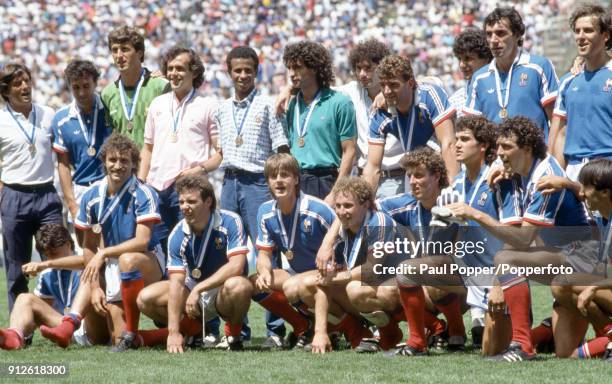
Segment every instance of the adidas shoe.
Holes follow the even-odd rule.
[[[238,337],[228,336],[226,342],[227,340],[227,346],[228,344],[227,350],[232,351],[241,351],[245,348],[244,347],[241,337]]]
[[[111,347],[110,352],[116,353],[119,352],[124,352],[130,349],[138,349],[140,345],[137,340],[137,335],[136,333],[124,331],[121,336],[120,340],[115,346]]]
[[[453,335],[455,336],[450,336],[448,339],[448,347],[447,347],[449,351],[464,351],[466,342],[467,339],[465,335]]]
[[[516,362],[533,360],[535,358],[535,354],[530,355],[523,351],[521,347],[521,344],[513,340],[507,350],[497,355],[486,358],[490,361],[507,362]]]
[[[265,350],[277,350],[282,349],[284,344],[283,342],[283,338],[275,334],[271,334],[273,335],[268,336],[261,345],[261,348]]]
[[[379,340],[375,338],[364,338],[356,348],[354,349],[356,353],[375,353],[380,352],[381,348],[379,344]]]
[[[389,357],[402,356],[406,356],[417,357],[429,355],[428,354],[427,350],[419,350],[413,347],[406,344],[398,344],[395,348],[385,353],[385,356]]]

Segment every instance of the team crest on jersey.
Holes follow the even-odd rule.
[[[310,233],[312,230],[312,224],[310,220],[306,219],[303,224],[304,228],[304,230],[306,233]]]
[[[221,237],[215,237],[214,241],[215,243],[216,249],[221,249],[223,244],[223,241]]]
[[[418,118],[420,124],[421,122],[421,125],[424,121],[424,119],[422,111],[419,110],[418,113]]]
[[[488,196],[487,192],[482,192],[477,203],[480,207],[484,206],[488,197]]]
[[[612,91],[612,78],[608,78],[606,81],[604,86],[603,89],[604,92],[608,92]]]
[[[527,85],[528,75],[527,73],[522,73],[520,76],[519,86],[523,87]]]

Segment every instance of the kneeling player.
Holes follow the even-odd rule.
[[[288,347],[302,347],[308,344],[312,335],[309,331],[310,323],[307,317],[295,308],[301,304],[301,297],[310,296],[303,279],[317,275],[315,260],[316,253],[325,234],[335,218],[333,210],[321,200],[299,192],[299,164],[290,154],[274,154],[266,161],[264,172],[270,189],[274,199],[263,204],[259,209],[258,217],[257,262],[257,275],[252,277],[255,287],[254,300],[273,313],[289,322],[293,327],[293,331],[288,340]],[[273,252],[282,251],[288,263],[288,268],[273,268]]]
[[[72,239],[67,229],[58,224],[46,224],[41,227],[35,236],[36,246],[39,253],[46,256],[47,260],[42,262],[32,262],[21,266],[25,275],[39,275],[37,285],[34,293],[23,293],[18,296],[10,318],[9,328],[0,330],[0,348],[5,349],[19,349],[24,347],[24,337],[30,336],[39,325],[56,326],[61,323],[63,314],[56,310],[68,311],[71,307],[79,285],[79,271],[84,265],[83,256],[74,255]],[[74,335],[75,341],[82,345],[87,345],[107,342],[109,338],[106,328],[105,319],[93,313],[83,321],[80,328]],[[85,335],[85,327],[90,331]]]
[[[162,251],[158,241],[153,234],[153,227],[160,219],[156,194],[154,190],[137,180],[135,174],[140,160],[138,148],[130,139],[114,133],[101,148],[100,157],[104,165],[106,176],[100,183],[91,187],[83,196],[75,225],[84,231],[83,250],[87,265],[81,277],[79,291],[69,314],[63,318],[62,324],[53,328],[41,327],[41,334],[64,347],[68,347],[73,332],[79,328],[81,320],[92,305],[96,311],[109,319],[114,346],[111,351],[118,352],[138,346],[137,334],[140,313],[136,301],[138,294],[143,287],[161,279],[164,264]],[[102,282],[99,275],[104,266],[104,277]]]
[[[230,332],[228,339],[229,350],[239,350],[244,348],[240,336],[242,320],[248,311],[252,294],[252,285],[243,275],[245,273],[247,248],[245,231],[240,217],[230,211],[216,210],[216,202],[212,185],[202,176],[189,175],[179,179],[176,184],[180,208],[184,216],[171,233],[168,246],[169,256],[168,265],[169,281],[161,281],[143,289],[138,298],[138,304],[143,313],[158,322],[168,324],[168,330],[161,329],[157,331],[161,335],[167,334],[167,351],[171,353],[183,353],[184,335],[194,335],[202,330],[200,318],[204,320],[220,316],[229,324]]]
[[[553,327],[555,342],[555,352],[558,357],[587,358],[597,357],[603,355],[609,342],[612,329],[612,322],[609,318],[612,314],[612,280],[591,275],[580,277],[578,284],[573,284],[565,279],[558,277],[552,287],[553,294],[557,304],[554,308]],[[582,185],[581,194],[585,199],[590,210],[599,212],[603,218],[598,224],[600,231],[600,238],[598,264],[597,270],[604,272],[607,263],[611,256],[612,231],[610,227],[612,222],[612,160],[606,159],[597,159],[586,164],[579,174],[579,181]],[[583,342],[589,323],[593,325],[597,337],[589,342]],[[579,276],[572,276],[575,281]],[[602,221],[608,221],[605,226]]]

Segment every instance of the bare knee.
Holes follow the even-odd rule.
[[[139,253],[134,253],[130,252],[122,254],[119,258],[119,264],[120,270],[125,272],[134,270],[138,269],[143,260],[143,255]]]
[[[235,276],[228,279],[224,284],[223,288],[226,292],[226,294],[233,296],[239,296],[241,297],[246,296],[251,297],[253,290],[252,284],[245,278],[241,276]]]
[[[299,299],[301,283],[300,278],[296,277],[291,277],[284,282],[282,288],[284,294],[289,302],[294,302]]]
[[[14,305],[15,307],[20,306],[20,307],[24,306],[31,307],[37,298],[33,293],[20,293],[22,294],[18,295]]]
[[[346,289],[347,295],[351,303],[357,307],[361,307],[368,295],[368,291],[372,288],[362,286],[361,282],[357,281],[352,281],[347,284]]]

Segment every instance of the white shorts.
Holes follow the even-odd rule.
[[[480,308],[484,310],[488,310],[488,301],[489,295],[492,289],[492,286],[485,286],[467,285],[467,296],[466,300],[467,304],[471,307],[476,307]]]
[[[88,186],[84,186],[76,184],[73,183],[73,193],[75,200],[76,204],[80,207],[80,205],[82,198],[85,193],[90,187],[99,183],[99,181],[96,182]],[[73,219],[70,213],[68,213],[67,218],[68,223],[74,224],[73,223]]]
[[[73,342],[81,346],[86,346],[88,347],[93,345],[89,339],[88,339],[85,327],[85,321],[83,320],[82,319],[80,327],[73,333],[72,338]]]
[[[573,181],[578,181],[578,176],[582,168],[589,162],[589,158],[585,158],[580,162],[576,162],[572,164],[568,164],[565,171],[568,178]]]
[[[121,293],[121,282],[119,266],[119,261],[117,258],[113,258],[106,261],[105,275],[106,291],[106,298],[108,303],[113,302],[119,302],[122,300]],[[158,245],[152,252],[156,258],[161,271],[163,274],[165,263],[165,256],[160,245]]]

